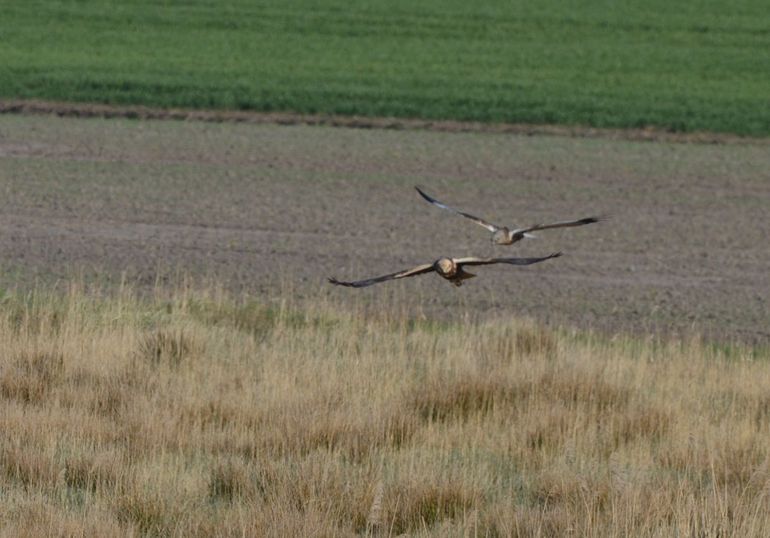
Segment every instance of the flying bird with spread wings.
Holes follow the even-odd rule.
[[[480,218],[451,207],[429,196],[418,187],[415,187],[419,194],[428,202],[440,208],[448,210],[469,219],[492,232],[492,243],[499,245],[510,245],[524,238],[534,238],[531,232],[548,229],[579,226],[599,222],[604,219],[601,217],[590,217],[568,221],[562,221],[549,224],[538,224],[531,226],[512,230],[504,226],[499,226],[488,222]]]
[[[360,281],[346,282],[340,281],[335,278],[329,278],[329,282],[336,285],[358,288],[370,286],[378,283],[434,272],[457,286],[461,286],[464,280],[477,276],[464,270],[464,266],[476,266],[496,264],[500,263],[512,265],[529,265],[558,257],[563,254],[559,252],[544,257],[522,258],[483,258],[473,257],[453,258],[443,257],[432,263],[424,264],[410,269]]]

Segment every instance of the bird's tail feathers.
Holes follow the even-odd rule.
[[[463,281],[469,279],[476,277],[477,275],[470,273],[466,271],[462,270],[452,279],[452,283],[456,286],[459,287],[463,285]]]

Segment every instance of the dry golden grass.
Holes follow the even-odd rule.
[[[629,337],[605,338],[552,330],[518,319],[456,324],[420,322],[395,311],[371,315],[362,307],[342,308],[324,297],[294,306],[238,301],[210,290],[183,290],[141,301],[124,290],[110,296],[74,287],[69,292],[5,296],[0,313],[0,535],[5,536],[504,536],[770,536],[770,358],[766,352],[729,346],[719,350],[697,341],[643,341]]]

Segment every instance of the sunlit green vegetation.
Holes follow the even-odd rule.
[[[0,96],[7,97],[179,107],[240,109],[488,121],[575,124],[609,127],[655,126],[680,131],[707,130],[753,135],[770,135],[770,19],[766,3],[759,0],[732,2],[624,2],[424,1],[348,2],[196,0],[186,2],[116,1],[14,1],[4,4],[0,27]]]

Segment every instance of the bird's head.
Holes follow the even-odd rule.
[[[492,243],[497,244],[505,244],[510,241],[509,235],[510,237],[510,232],[508,228],[504,227],[496,230],[492,235],[491,239]]]
[[[456,264],[449,258],[441,258],[436,261],[436,268],[439,273],[443,275],[449,275],[453,274],[456,270]]]

